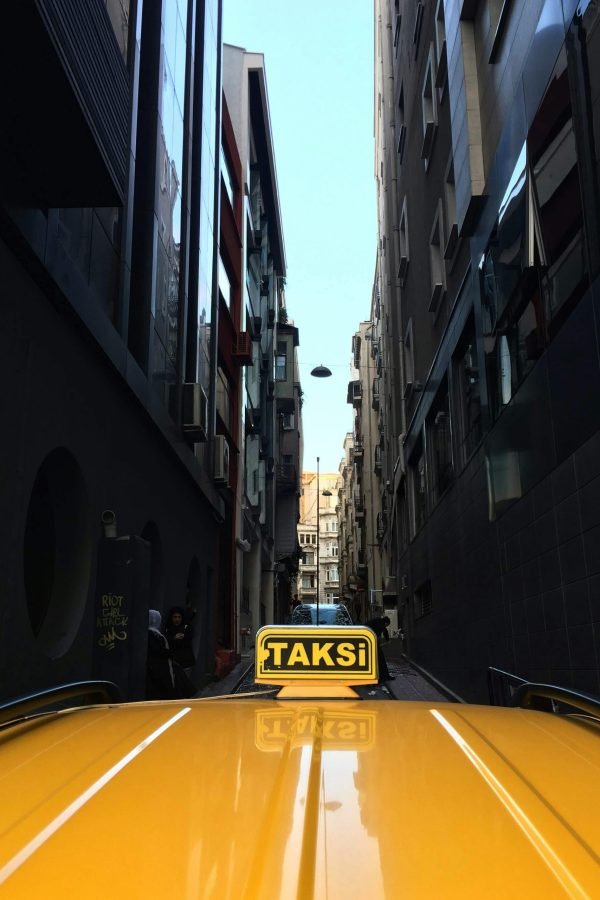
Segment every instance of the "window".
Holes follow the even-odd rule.
[[[492,44],[489,56],[489,64],[495,63],[498,57],[503,35],[506,28],[512,0],[488,0],[488,6],[490,29],[493,36]]]
[[[228,308],[231,309],[232,291],[231,285],[228,273],[224,263],[220,255],[219,255],[218,278],[218,285],[220,294]]]
[[[406,400],[412,391],[415,378],[414,368],[413,335],[412,320],[410,318],[406,328],[404,344],[404,363],[405,385],[405,398]]]
[[[396,508],[397,512],[398,530],[400,546],[400,551],[403,552],[408,546],[409,537],[408,524],[408,515],[406,491],[406,482],[404,478],[398,487]]]
[[[423,448],[423,441],[420,437],[410,463],[410,473],[412,486],[413,508],[413,533],[417,533],[425,523],[427,511],[426,480],[425,455]]]
[[[302,589],[310,589],[314,588],[314,576],[311,574],[308,575],[303,573],[302,578]]]
[[[223,147],[221,147],[221,176],[223,185],[231,207],[233,208],[234,204],[235,192],[236,194],[235,185],[236,181],[232,174],[232,169]]]
[[[400,254],[398,276],[401,286],[403,286],[406,278],[409,260],[409,243],[407,213],[407,198],[405,196],[403,201],[399,225],[399,250]]]
[[[285,381],[287,376],[287,345],[285,341],[277,343],[277,351],[275,355],[275,381]]]
[[[444,0],[438,0],[435,16],[435,32],[436,54],[437,65],[436,78],[436,86],[440,91],[440,95],[442,95],[446,83],[447,69],[447,58],[444,7]]]
[[[328,566],[326,572],[326,582],[338,581],[339,579],[338,574],[338,570],[337,566]]]
[[[416,2],[415,21],[413,33],[413,41],[415,56],[418,54],[424,11],[424,2]]]
[[[216,395],[216,406],[217,412],[227,428],[231,430],[231,423],[230,419],[231,413],[231,385],[223,369],[219,367],[217,372]]]
[[[458,244],[458,228],[456,218],[456,202],[453,161],[451,156],[444,184],[444,196],[445,218],[447,236],[446,237],[446,245],[444,249],[444,258],[447,262],[453,260]]]
[[[396,5],[395,17],[394,36],[394,46],[397,55],[400,41],[400,37],[402,17]]]
[[[423,140],[421,152],[421,158],[425,161],[426,169],[431,156],[437,124],[437,109],[436,98],[434,88],[434,76],[433,45],[431,45],[425,75],[422,91],[422,110],[423,132]]]
[[[431,614],[432,608],[432,597],[431,582],[428,580],[418,587],[414,595],[414,615],[415,619],[419,619],[427,615]]]
[[[458,429],[457,441],[460,464],[464,466],[478,444],[482,436],[481,405],[479,376],[474,319],[472,315],[466,326],[453,359],[455,407],[457,411]]]
[[[311,566],[315,565],[315,553],[307,551],[303,553],[303,565]]]
[[[441,202],[439,202],[430,237],[430,272],[431,290],[429,306],[429,312],[437,314],[441,300],[445,291],[445,268],[443,256],[444,241],[443,230],[442,207]]]
[[[454,472],[452,452],[452,437],[450,415],[450,400],[447,376],[441,383],[427,418],[427,441],[429,449],[431,477],[430,482],[431,505],[434,506],[454,480]]]
[[[398,137],[397,144],[398,162],[401,166],[403,160],[406,137],[405,108],[404,93],[404,86],[402,85],[400,90],[400,94],[398,104]]]

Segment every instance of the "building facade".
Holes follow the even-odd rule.
[[[399,615],[411,655],[466,699],[486,699],[486,667],[496,667],[532,681],[550,681],[598,693],[600,652],[598,573],[600,522],[595,499],[600,489],[598,272],[600,249],[598,230],[599,78],[595,64],[600,16],[596,3],[545,0],[505,3],[489,0],[442,0],[416,3],[376,1],[376,150],[379,203],[378,282],[381,301],[371,320],[381,331],[384,360],[391,374],[382,387],[386,451],[381,476],[394,487],[384,540],[389,570],[396,578]]]
[[[339,485],[339,476],[333,473],[302,472],[302,494],[300,504],[300,518],[297,528],[299,545],[302,552],[298,576],[298,599],[300,603],[316,602],[318,597],[319,603],[337,603],[341,601],[340,591],[338,518],[336,510]]]
[[[78,4],[17,4],[5,13],[2,102],[7,126],[0,137],[1,170],[0,253],[3,363],[11,390],[3,395],[3,420],[11,438],[3,443],[3,466],[8,476],[0,500],[6,527],[1,577],[5,598],[0,618],[3,645],[0,678],[4,695],[111,670],[98,657],[103,648],[145,640],[149,606],[166,612],[172,603],[184,606],[194,623],[197,679],[212,674],[216,639],[231,643],[233,636],[218,588],[220,529],[226,516],[222,479],[215,480],[218,318],[217,267],[221,52],[221,2],[134,0],[88,0],[83,15]],[[27,35],[27,53],[15,35]],[[27,70],[35,59],[37,79]]]
[[[380,611],[387,601],[387,593],[391,591],[390,602],[396,606],[396,595],[384,566],[391,557],[384,552],[383,541],[387,532],[384,526],[389,507],[390,489],[381,476],[385,451],[385,433],[380,398],[381,385],[383,378],[383,351],[378,328],[372,320],[361,323],[352,339],[352,355],[353,377],[348,386],[347,401],[353,407],[353,431],[344,441],[344,457],[340,468],[342,487],[339,500],[340,532],[344,537],[342,549],[343,567],[343,595],[354,611],[354,617],[363,622]]]
[[[241,216],[238,237],[232,246],[242,275],[234,283],[240,294],[243,335],[249,355],[242,395],[243,427],[240,432],[236,545],[238,560],[238,593],[236,603],[238,630],[252,638],[259,625],[286,620],[295,588],[299,554],[296,529],[298,519],[302,457],[301,390],[297,354],[300,333],[288,316],[285,297],[286,263],[264,60],[261,53],[250,53],[242,48],[224,45],[224,92],[241,163],[238,194]]]
[[[3,364],[12,387],[2,402],[9,439],[2,445],[7,487],[0,498],[7,530],[0,577],[8,601],[0,614],[0,631],[6,648],[0,666],[3,695],[96,675],[117,680],[128,698],[143,695],[148,610],[183,606],[194,630],[196,684],[214,676],[216,647],[239,651],[244,633],[278,617],[279,608],[290,604],[298,556],[296,535],[301,469],[301,391],[297,370],[298,330],[288,321],[285,306],[285,257],[262,57],[221,48],[221,0],[86,0],[84,16],[76,4],[15,5],[5,16],[6,35],[27,34],[28,52],[7,39],[2,57],[5,89],[1,98],[7,126],[0,137],[0,270],[2,277]],[[29,55],[36,60],[37,84],[31,79]]]

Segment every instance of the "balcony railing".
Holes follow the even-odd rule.
[[[387,515],[381,511],[377,516],[377,530],[376,528],[377,535],[377,539],[381,540],[385,534],[387,527]]]
[[[374,463],[374,468],[375,474],[381,474],[382,468],[382,450],[380,446],[375,446]]]

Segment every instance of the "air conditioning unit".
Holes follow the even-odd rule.
[[[248,366],[252,365],[252,346],[250,333],[246,331],[238,332],[234,353],[234,355],[241,366]]]
[[[229,461],[230,453],[229,446],[226,439],[223,435],[215,435],[214,444],[214,467],[213,472],[215,481],[224,484],[229,484]]]
[[[182,388],[182,429],[185,436],[195,443],[207,441],[208,400],[202,386],[198,383],[183,383]]]

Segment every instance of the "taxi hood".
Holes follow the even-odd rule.
[[[291,897],[420,897],[593,896],[600,890],[598,793],[600,759],[598,723],[524,710],[410,702],[284,702],[250,699],[136,704],[73,710],[19,725],[0,733],[0,777],[3,801],[0,807],[0,882],[3,897],[37,897],[43,884],[45,896],[272,898]]]

